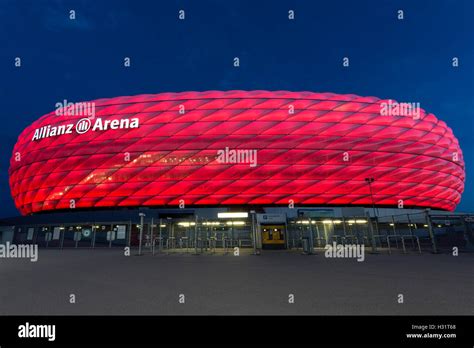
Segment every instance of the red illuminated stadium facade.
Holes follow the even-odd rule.
[[[461,149],[450,128],[433,115],[421,110],[418,118],[404,115],[381,115],[382,104],[389,101],[376,98],[328,93],[248,91],[166,93],[93,100],[94,115],[59,115],[54,111],[41,117],[22,132],[14,148],[9,170],[11,190],[16,206],[23,215],[60,210],[139,207],[178,207],[183,203],[186,207],[279,206],[370,206],[428,208],[452,211],[459,202],[464,188],[464,164]],[[375,178],[370,188],[365,179],[369,177]]]

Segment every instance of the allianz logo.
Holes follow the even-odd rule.
[[[46,138],[58,136],[66,134],[73,134],[74,131],[78,134],[83,134],[89,131],[101,131],[123,129],[131,129],[139,127],[139,118],[134,118],[128,119],[128,118],[109,120],[111,119],[104,120],[101,118],[92,119],[88,118],[83,118],[74,123],[55,126],[48,125],[36,129],[33,136],[32,141],[34,141]]]

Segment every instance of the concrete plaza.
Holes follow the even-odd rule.
[[[240,256],[226,255],[194,255],[188,253],[135,256],[136,251],[132,249],[132,256],[125,256],[122,249],[91,250],[87,249],[67,250],[40,249],[38,262],[22,259],[0,259],[0,315],[24,314],[29,315],[97,315],[101,314],[160,315],[202,314],[245,315],[281,314],[352,315],[390,314],[429,315],[474,315],[474,254],[461,254],[456,257],[446,254],[367,254],[363,263],[353,259],[329,259],[320,250],[315,256],[304,256],[299,252],[277,251],[265,251],[259,256],[251,255],[247,249]],[[71,293],[75,295],[76,303],[69,303]],[[289,303],[289,295],[294,294],[294,303]],[[403,295],[403,304],[398,303],[399,294]],[[184,303],[179,302],[180,294],[184,294]]]

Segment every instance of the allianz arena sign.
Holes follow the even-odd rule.
[[[133,118],[129,119],[127,118],[110,120],[110,119],[103,120],[102,118],[97,118],[92,120],[89,118],[82,118],[75,123],[53,126],[50,125],[41,127],[36,129],[31,141],[35,141],[51,137],[60,136],[60,135],[77,133],[78,134],[83,134],[89,131],[101,131],[123,129],[131,129],[139,127],[139,118]]]

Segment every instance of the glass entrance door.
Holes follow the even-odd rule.
[[[285,229],[285,225],[261,225],[262,235],[262,249],[285,249],[285,235],[286,233]]]

